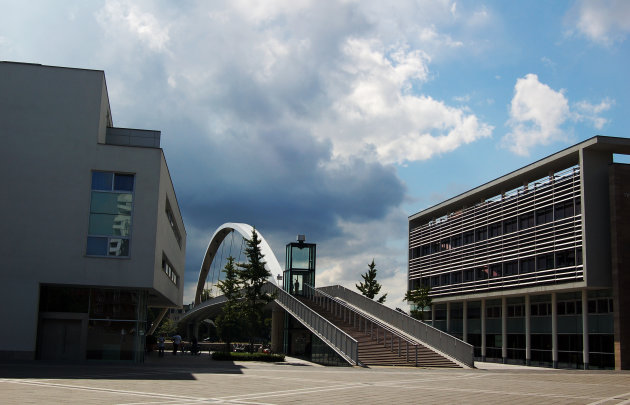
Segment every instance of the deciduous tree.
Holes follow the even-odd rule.
[[[408,290],[403,299],[416,307],[410,311],[412,317],[424,321],[424,308],[430,308],[432,304],[432,300],[429,295],[430,287],[426,286],[421,286],[414,290]]]

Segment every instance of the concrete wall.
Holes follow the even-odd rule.
[[[580,165],[582,188],[582,214],[584,265],[585,280],[588,287],[611,287],[610,223],[610,217],[608,173],[609,167],[613,160],[611,152],[585,149],[580,149]]]
[[[614,164],[610,169],[611,248],[612,252],[612,281],[613,298],[615,364],[615,369],[630,369],[630,296],[627,292],[630,287],[630,244],[630,203],[630,165]]]
[[[157,220],[156,244],[154,253],[155,257],[154,285],[156,290],[165,296],[169,301],[173,302],[182,303],[184,290],[183,289],[185,264],[186,238],[186,232],[175,193],[166,162],[162,155],[160,167],[160,178]],[[179,276],[178,284],[178,288],[174,288],[173,283],[165,275],[161,267],[162,256],[164,253]],[[168,200],[181,236],[181,247],[178,243],[166,214],[166,203]]]

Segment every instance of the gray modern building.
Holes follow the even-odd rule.
[[[430,286],[433,325],[474,345],[476,359],[557,367],[630,369],[630,272],[630,165],[615,162],[615,154],[630,154],[630,139],[596,136],[409,217],[409,250],[408,287]]]
[[[0,273],[4,281],[0,284],[0,320],[4,327],[0,337],[0,356],[4,358],[77,360],[95,359],[143,361],[147,307],[178,307],[182,304],[186,233],[160,141],[160,131],[114,128],[104,72],[0,61],[0,151],[2,195],[0,206],[3,213]]]

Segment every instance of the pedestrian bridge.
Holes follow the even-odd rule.
[[[284,323],[281,318],[286,313],[350,365],[366,366],[375,365],[400,365],[430,367],[474,367],[472,346],[444,332],[341,286],[315,287],[306,284],[299,295],[291,294],[275,284],[272,276],[264,287],[264,291],[276,295],[275,301],[270,304],[273,310],[272,331],[272,349],[277,352],[282,350],[282,330]],[[225,223],[215,231],[209,243],[201,266],[195,299],[195,307],[184,315],[180,322],[194,327],[206,319],[213,319],[221,313],[226,298],[222,295],[202,302],[201,297],[216,256],[227,257],[220,249],[227,236],[235,232],[249,240],[254,228],[249,225],[240,223]],[[256,231],[261,242],[261,250],[265,257],[266,265],[271,274],[282,274],[282,269],[271,248],[260,232]],[[236,257],[232,249],[234,245],[232,237],[229,255]]]

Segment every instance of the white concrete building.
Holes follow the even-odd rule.
[[[114,128],[110,108],[104,72],[8,62],[0,62],[0,153],[2,196],[0,200],[3,216],[0,249],[2,282],[0,286],[0,319],[4,327],[0,337],[0,357],[26,359],[114,359],[142,361],[147,307],[177,307],[182,305],[186,239],[185,229],[160,141],[160,131]]]

